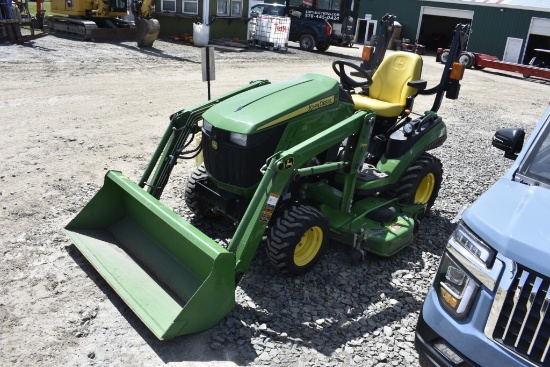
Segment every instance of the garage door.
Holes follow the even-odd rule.
[[[451,9],[443,8],[427,7],[423,6],[421,9],[421,15],[419,16],[426,15],[433,15],[449,17],[457,18],[468,19],[472,20],[474,15],[474,11],[465,10]]]
[[[417,32],[416,33],[416,40],[425,46],[429,50],[434,50],[441,48],[449,47],[455,27],[459,23],[471,23],[474,15],[474,11],[445,8],[431,7],[423,6],[421,9]]]
[[[550,19],[542,18],[537,18],[533,17],[532,19],[529,33],[532,34],[546,36],[550,36]]]

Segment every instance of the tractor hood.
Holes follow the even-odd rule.
[[[338,106],[339,90],[339,84],[335,79],[317,74],[305,74],[297,79],[271,84],[239,94],[212,107],[203,114],[204,119],[217,128],[243,134],[251,134],[284,122],[294,117],[321,109],[333,109]]]
[[[550,262],[550,228],[548,224],[548,218],[541,213],[547,213],[550,205],[550,190],[542,187],[532,186],[509,180],[508,178],[501,178],[469,208],[463,215],[464,222],[482,239],[501,254],[515,261],[541,273],[546,273]]]

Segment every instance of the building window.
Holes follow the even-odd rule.
[[[176,0],[162,0],[161,3],[161,11],[164,12],[176,12]]]
[[[242,0],[217,0],[217,16],[225,16],[242,17]]]
[[[232,1],[231,2],[231,15],[235,17],[241,17],[242,13],[242,1],[240,0],[238,1],[234,0]]]
[[[183,12],[183,13],[198,14],[198,0],[182,0],[183,4],[182,6]]]

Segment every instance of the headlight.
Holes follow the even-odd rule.
[[[461,222],[451,236],[449,242],[457,244],[461,246],[467,250],[479,260],[489,269],[492,265],[496,255],[496,252],[475,235]]]
[[[434,283],[434,287],[443,306],[457,318],[462,318],[467,315],[479,288],[479,284],[476,281],[459,263],[454,260],[445,252],[441,261]]]
[[[203,125],[202,125],[204,130],[208,132],[211,132],[212,128],[212,124],[207,121],[203,119]]]
[[[247,135],[238,133],[231,133],[230,136],[229,140],[234,143],[240,146],[245,147],[246,147],[247,141]]]

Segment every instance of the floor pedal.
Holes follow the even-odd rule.
[[[374,165],[368,164],[365,163],[361,168],[360,172],[358,172],[357,179],[358,181],[363,182],[368,182],[377,180],[388,177],[388,174],[378,171]]]

